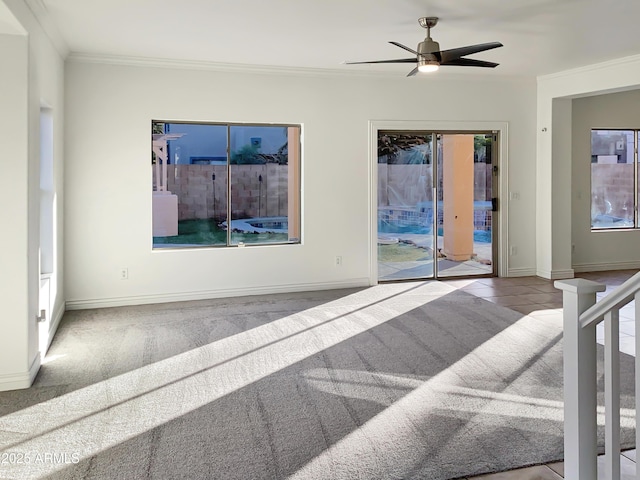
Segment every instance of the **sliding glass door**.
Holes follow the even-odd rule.
[[[378,277],[380,281],[404,280],[460,276],[495,275],[496,269],[493,241],[495,230],[493,211],[497,204],[494,188],[497,171],[495,158],[497,137],[493,132],[450,132],[380,131],[378,135],[378,208],[377,223]]]
[[[434,137],[431,133],[411,132],[380,132],[378,139],[378,272],[379,280],[400,280],[412,278],[428,278],[434,276],[434,258],[435,254],[433,228],[434,219],[433,174],[433,151]]]
[[[493,236],[493,183],[494,171],[493,166],[494,134],[438,134],[437,180],[438,198],[438,251],[437,272],[439,277],[489,275],[494,273]]]

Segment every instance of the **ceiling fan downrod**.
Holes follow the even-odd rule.
[[[424,63],[423,60],[426,59],[433,64],[439,63],[439,59],[432,55],[434,52],[438,52],[440,49],[439,43],[435,41],[431,38],[430,31],[431,28],[435,27],[438,21],[438,17],[423,17],[418,20],[420,25],[427,30],[427,35],[423,42],[418,43],[417,51],[419,55],[418,60],[419,63]]]
[[[418,21],[419,25],[427,30],[427,34],[426,38],[431,41],[430,29],[436,26],[438,22],[439,18],[437,17],[422,17],[418,19]]]

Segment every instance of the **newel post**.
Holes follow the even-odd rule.
[[[569,480],[597,480],[597,404],[596,345],[595,324],[585,328],[580,327],[579,316],[596,302],[596,293],[606,290],[605,285],[583,279],[571,279],[554,282],[555,287],[563,291],[564,392],[564,464],[565,478]]]

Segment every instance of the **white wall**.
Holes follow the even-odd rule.
[[[625,91],[640,88],[640,56],[633,56],[544,76],[538,78],[537,98],[536,209],[536,275],[547,278],[571,278],[574,273],[574,261],[577,269],[598,269],[629,268],[635,256],[629,257],[630,263],[617,263],[615,258],[592,257],[587,261],[587,253],[583,250],[580,257],[572,258],[571,247],[576,230],[571,225],[577,220],[573,215],[572,204],[577,201],[578,190],[572,188],[573,123],[577,116],[572,110],[574,98]],[[621,256],[630,252],[624,251]]]
[[[24,3],[19,0],[1,0],[0,5],[0,24],[15,25],[17,35],[2,35],[0,39],[0,58],[3,64],[3,72],[0,87],[3,108],[0,117],[3,151],[2,162],[3,179],[0,197],[3,205],[0,216],[3,232],[9,232],[0,238],[2,274],[0,281],[0,299],[3,309],[0,325],[0,390],[29,387],[40,365],[39,335],[36,317],[39,306],[39,162],[40,108],[42,103],[47,103],[54,111],[54,188],[57,195],[62,196],[62,155],[63,81],[64,67],[62,58]],[[64,293],[62,289],[62,270],[55,271],[53,282],[58,288],[54,291],[54,319],[43,333],[50,339],[64,310]],[[62,265],[62,215],[58,215],[56,263]]]
[[[573,262],[575,271],[585,271],[621,268],[640,268],[640,231],[608,232],[591,232],[590,224],[591,214],[591,182],[591,129],[640,129],[640,111],[637,107],[640,103],[640,90],[588,97],[573,100],[572,163],[573,167],[572,180],[573,195],[572,210],[572,242],[575,247]]]
[[[4,107],[0,115],[0,138],[3,150],[0,160],[3,181],[0,190],[0,201],[4,207],[0,209],[0,224],[5,233],[0,240],[0,263],[3,271],[0,277],[0,301],[3,306],[3,334],[0,341],[0,383],[11,383],[23,381],[28,370],[29,346],[29,335],[27,322],[29,311],[28,278],[28,265],[27,261],[29,240],[28,235],[28,119],[25,107],[28,93],[28,44],[26,35],[0,35],[0,58],[5,73],[0,76],[0,104]]]
[[[128,66],[85,61],[66,62],[66,174],[65,195],[66,287],[68,307],[77,308],[228,295],[369,284],[370,267],[368,121],[374,120],[508,121],[509,130],[510,185],[521,197],[510,205],[509,237],[518,247],[518,255],[510,258],[510,268],[517,273],[533,273],[534,266],[535,124],[535,83],[520,79],[496,81],[481,77],[464,80],[434,76],[429,79],[297,74],[268,74]],[[301,123],[303,127],[303,245],[235,248],[151,251],[151,193],[150,136],[151,119],[208,121]],[[121,266],[129,268],[129,280],[118,278]],[[343,267],[334,266],[335,255],[343,256]]]

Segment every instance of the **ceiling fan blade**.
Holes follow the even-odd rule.
[[[375,61],[371,61],[349,62],[343,62],[346,64],[369,64],[390,63],[416,63],[416,58],[407,58],[405,59],[383,60]]]
[[[488,42],[490,43],[485,43],[441,51],[435,54],[437,57],[439,53],[441,63],[448,63],[452,60],[468,55],[485,51],[504,46],[499,42]]]
[[[408,47],[397,42],[391,41],[389,43],[399,47],[416,55],[418,55],[418,52]]]
[[[473,59],[463,58],[458,58],[445,62],[441,62],[441,65],[454,66],[484,67],[493,68],[499,65],[498,63],[491,62]]]
[[[406,76],[408,77],[416,75],[418,72],[418,67],[416,67]]]

